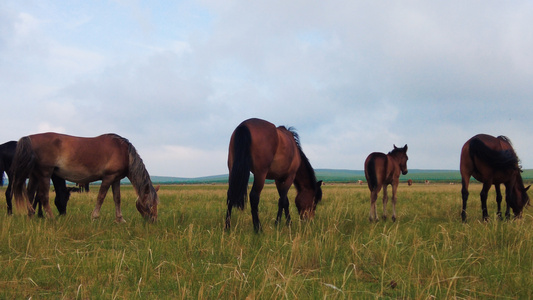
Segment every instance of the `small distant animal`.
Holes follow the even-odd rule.
[[[429,185],[430,183],[430,181],[429,180],[425,180],[425,185]]]
[[[79,187],[79,192],[83,192],[84,191],[88,193],[91,190],[89,189],[90,183],[80,184],[81,183],[76,183],[76,186]]]
[[[371,204],[369,221],[378,221],[376,209],[376,202],[379,192],[383,187],[383,219],[386,220],[386,207],[388,200],[387,185],[392,184],[392,211],[393,209],[392,220],[396,221],[396,207],[397,197],[396,193],[399,182],[400,173],[404,175],[408,173],[407,166],[408,157],[406,153],[408,148],[406,144],[403,148],[397,148],[394,144],[394,149],[387,154],[376,152],[370,154],[365,161],[365,175],[371,195]]]
[[[414,183],[413,182],[410,178],[407,182],[409,187],[410,186]]]
[[[69,193],[76,192],[80,193],[81,192],[81,188],[75,187],[67,187],[67,191],[68,189]]]
[[[363,181],[361,180],[359,180],[357,181],[359,185],[362,185],[363,183]]]

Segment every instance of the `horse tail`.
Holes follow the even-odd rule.
[[[368,178],[367,178],[370,189],[372,191],[376,188],[377,188],[378,183],[376,171],[376,166],[375,155],[372,155],[369,160],[368,163]]]
[[[252,141],[250,132],[247,126],[240,124],[235,130],[233,145],[233,149],[229,149],[233,152],[233,162],[229,176],[229,185],[227,195],[227,204],[229,208],[235,206],[243,210],[247,199],[247,190],[252,164],[252,159],[250,150]]]
[[[25,209],[25,201],[28,197],[25,187],[26,180],[29,176],[35,165],[36,159],[36,155],[32,146],[31,139],[27,136],[20,139],[18,142],[11,167],[11,171],[13,174],[13,181],[12,188],[16,206],[19,209]]]
[[[500,151],[489,148],[484,142],[477,138],[473,138],[470,142],[469,147],[469,155],[474,163],[474,157],[476,157],[484,162],[494,169],[503,171],[513,169],[519,169],[519,160],[516,154],[512,148],[508,150]],[[508,139],[504,140],[508,142]]]

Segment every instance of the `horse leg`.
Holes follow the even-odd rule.
[[[28,198],[31,203],[34,210],[38,209],[37,217],[42,218],[44,217],[42,208],[42,204],[41,199],[37,196],[36,192],[38,179],[34,176],[30,176],[27,187],[28,194]]]
[[[502,220],[501,208],[502,196],[500,186],[499,184],[495,184],[496,195],[497,209],[497,215],[500,220]]]
[[[115,211],[116,217],[115,221],[118,223],[124,223],[126,222],[123,217],[121,212],[120,203],[121,205],[120,185],[120,180],[116,180],[118,181],[113,182],[112,186],[113,197],[115,204]]]
[[[506,200],[507,205],[506,206],[506,211],[505,216],[508,221],[510,218],[510,207],[509,202],[508,204]]]
[[[376,203],[378,196],[379,190],[380,189],[376,187],[375,189],[371,191],[371,203],[369,221],[371,222],[378,221],[376,209]]]
[[[469,194],[468,189],[469,181],[469,177],[463,177],[462,180],[462,187],[461,191],[462,197],[462,210],[461,215],[463,223],[464,222],[466,222],[467,215],[466,212],[467,202]]]
[[[488,221],[489,218],[487,208],[487,202],[488,192],[491,186],[491,183],[489,182],[487,183],[483,183],[483,187],[481,192],[480,195],[481,201],[482,213],[484,221]]]
[[[99,191],[96,204],[91,216],[92,216],[93,220],[99,218],[100,214],[100,210],[102,205],[110,186],[111,185],[107,182],[102,181]]]
[[[388,195],[387,190],[387,186],[386,183],[383,187],[383,213],[382,217],[384,221],[387,219],[386,207],[388,202]]]
[[[397,197],[397,193],[398,183],[394,184],[393,183],[392,190],[392,221],[395,222],[397,218],[396,215],[396,209]]]
[[[225,225],[225,229],[228,230],[230,229],[231,215],[232,206],[228,203],[227,208],[226,218]]]
[[[8,215],[12,215],[12,178],[9,178],[9,183],[5,193],[6,199],[7,209],[7,213]]]
[[[36,198],[42,206],[43,210],[46,211],[47,216],[51,219],[55,218],[54,217],[54,216],[51,209],[49,201],[50,181],[50,177],[48,176],[42,176],[40,181],[35,181],[37,193],[36,194]],[[40,211],[41,216],[42,216],[42,212]]]
[[[280,196],[278,203],[278,211],[276,220],[275,224],[278,225],[281,220],[282,213],[283,211],[285,212],[286,222],[287,226],[291,224],[291,220],[289,212],[289,201],[287,196],[290,185],[287,188],[287,182],[290,180],[283,181],[283,182],[276,180],[276,184],[279,196]]]
[[[258,215],[258,206],[261,192],[264,186],[264,182],[266,177],[266,175],[262,175],[264,176],[256,176],[254,177],[254,181],[250,194],[250,200],[251,210],[254,228],[255,232],[259,232],[262,231],[261,225],[260,222]]]

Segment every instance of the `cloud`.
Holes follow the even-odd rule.
[[[143,3],[136,1],[117,1],[103,7],[80,3],[67,7],[47,3],[38,9],[22,3],[9,2],[0,7],[0,88],[3,92],[4,110],[14,112],[6,120],[14,129],[0,137],[19,137],[45,128],[61,130],[72,135],[93,136],[113,131],[133,141],[153,175],[198,176],[211,175],[225,169],[225,157],[231,133],[240,122],[251,117],[263,118],[276,124],[297,127],[304,149],[314,166],[322,168],[361,168],[365,157],[372,151],[389,152],[393,145],[409,144],[410,168],[457,168],[460,148],[467,139],[479,132],[508,135],[513,141],[525,167],[532,167],[533,157],[527,151],[531,146],[528,129],[531,125],[529,113],[533,108],[533,57],[529,54],[533,44],[532,3],[522,1],[506,4],[490,1],[483,4],[458,2],[436,3],[417,1],[407,3],[295,1],[248,2],[188,1],[177,3]]]

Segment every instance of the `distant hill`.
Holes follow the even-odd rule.
[[[423,182],[427,180],[434,182],[461,182],[461,178],[459,170],[434,170],[410,169],[407,175],[400,175],[400,181],[404,182],[410,179],[416,182]],[[322,180],[326,182],[356,182],[359,180],[366,181],[363,170],[329,169],[315,169],[317,180]],[[228,174],[191,178],[160,176],[151,176],[152,182],[156,184],[227,184],[228,180]],[[526,182],[533,183],[533,169],[523,170],[522,177]],[[125,178],[120,182],[123,184],[130,184],[129,180]],[[4,185],[7,185],[7,178],[4,178]],[[250,183],[253,179],[253,175],[250,175]],[[96,185],[101,182],[95,182]],[[268,182],[273,182],[269,180]]]
[[[434,182],[453,182],[460,183],[461,181],[459,170],[436,170],[410,169],[407,175],[400,175],[400,181],[404,182],[410,179],[416,182],[423,182],[427,180]],[[363,170],[328,169],[315,169],[317,179],[327,182],[356,182],[360,180],[367,182]],[[228,174],[191,178],[160,176],[151,176],[152,182],[156,184],[227,184],[228,180]],[[525,182],[533,182],[533,169],[528,169],[523,171],[522,176]],[[124,184],[130,184],[129,180],[125,177],[121,182]],[[253,173],[250,177],[250,182],[253,182]],[[266,182],[272,182],[270,179]]]
[[[423,182],[426,180],[437,182],[460,182],[461,180],[460,174],[458,170],[434,170],[410,169],[407,175],[401,175],[399,179],[403,182],[410,179],[416,182]],[[326,169],[316,169],[315,172],[318,180],[323,180],[326,182],[356,182],[360,180],[366,181],[363,170]],[[153,176],[151,180],[155,183],[164,184],[199,184],[222,183],[227,183],[228,179],[228,175],[226,174],[221,175],[193,178],[166,177],[158,176]],[[525,170],[522,177],[526,180],[533,180],[533,170]],[[253,181],[253,175],[252,174],[249,181]]]

